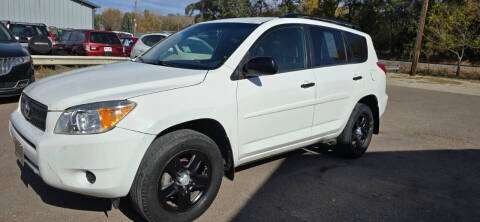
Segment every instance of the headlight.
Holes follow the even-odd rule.
[[[126,100],[122,100],[120,101],[111,101],[88,104],[73,107],[64,111],[57,122],[54,132],[58,134],[89,134],[100,133],[108,131],[115,127],[116,124],[131,111],[136,107],[136,103]]]
[[[15,66],[30,62],[31,58],[30,56],[26,56],[22,57],[14,57],[13,59],[12,66]]]

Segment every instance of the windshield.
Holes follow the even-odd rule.
[[[137,61],[160,65],[177,67],[182,68],[211,70],[220,67],[230,56],[252,31],[258,26],[257,24],[235,23],[206,23],[193,26],[175,34],[167,38],[156,45],[139,58]]]
[[[13,38],[5,27],[1,24],[0,25],[0,41],[13,41]]]

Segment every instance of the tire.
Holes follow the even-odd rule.
[[[148,149],[141,163],[130,191],[130,197],[138,212],[149,221],[191,221],[195,219],[208,209],[215,198],[220,187],[223,175],[223,160],[219,149],[215,142],[205,135],[195,131],[186,129],[172,132],[155,139]]]
[[[373,134],[374,122],[373,115],[371,110],[366,104],[358,103],[355,107],[346,126],[341,134],[337,139],[337,144],[335,150],[339,155],[350,158],[357,158],[363,155],[366,151],[371,141]]]
[[[29,40],[28,47],[32,54],[47,54],[51,53],[52,49],[52,43],[48,38],[48,37],[40,35],[36,35],[38,36],[34,36]]]

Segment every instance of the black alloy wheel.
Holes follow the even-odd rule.
[[[372,112],[369,106],[361,103],[358,103],[351,114],[349,119],[342,133],[337,138],[337,143],[333,149],[337,153],[345,157],[356,158],[362,156],[366,151],[371,141],[373,135],[374,121]]]
[[[193,206],[204,196],[210,185],[211,181],[211,164],[207,157],[201,152],[194,150],[190,150],[178,154],[171,159],[167,164],[160,178],[158,186],[158,190],[159,199],[163,207],[168,210],[174,212],[183,212],[189,209]]]

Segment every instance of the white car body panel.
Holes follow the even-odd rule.
[[[193,85],[201,83],[205,77],[207,71],[201,70],[181,69],[134,62],[123,62],[112,64],[92,67],[84,69],[80,69],[42,79],[31,84],[24,92],[29,95],[34,99],[42,101],[51,110],[58,110],[62,111],[67,108],[76,105],[100,101],[115,100],[121,100],[145,94],[164,91]],[[137,70],[143,70],[140,75]]]
[[[378,99],[379,115],[384,113],[388,97],[386,93],[386,76],[376,63],[378,62],[371,39],[367,34],[348,28],[324,22],[305,19],[285,18],[251,18],[222,20],[212,22],[243,22],[260,24],[218,69],[208,71],[183,69],[139,63],[128,62],[82,69],[40,80],[25,89],[25,94],[49,107],[45,132],[39,130],[26,121],[18,109],[12,114],[10,128],[13,137],[23,143],[25,155],[38,167],[36,172],[50,185],[63,189],[99,197],[121,197],[127,195],[143,155],[157,135],[170,127],[193,120],[206,119],[216,120],[223,127],[230,142],[235,166],[336,137],[341,133],[356,103],[365,96],[373,95]],[[366,63],[317,68],[257,78],[260,82],[250,79],[232,80],[231,76],[248,50],[261,35],[271,28],[283,24],[308,24],[334,28],[351,32],[367,38],[369,58]],[[72,106],[101,101],[124,99],[136,102],[137,106],[109,132],[91,135],[61,135],[52,133],[61,111]],[[99,173],[99,184],[86,184],[82,174],[87,170]],[[304,89],[299,86],[308,82],[316,82],[315,87]],[[357,74],[363,77],[361,81],[352,81]],[[36,146],[35,151],[23,137]]]

